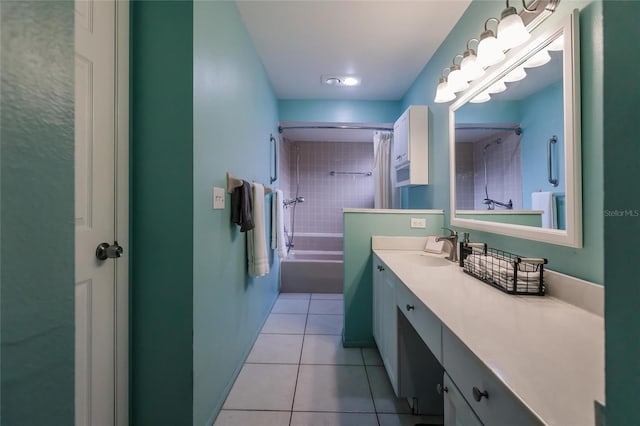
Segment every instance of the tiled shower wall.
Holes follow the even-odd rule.
[[[286,198],[294,198],[296,191],[296,148],[300,151],[300,186],[299,195],[305,198],[305,202],[296,206],[295,233],[343,233],[342,208],[374,208],[374,181],[372,176],[360,175],[331,175],[330,171],[343,172],[371,172],[374,156],[372,143],[344,142],[283,142],[281,146],[281,159],[280,163],[281,185]],[[290,216],[292,209],[288,208],[285,213],[285,228],[290,229]]]
[[[487,206],[482,202],[485,197],[484,156],[484,146],[490,144],[486,151],[487,159],[487,186],[489,198],[506,203],[511,199],[513,203],[513,210],[522,210],[522,182],[521,137],[509,131],[472,143],[461,143],[456,145],[456,173],[457,187],[456,200],[458,209],[467,209],[486,210]],[[499,137],[502,143],[495,143]]]

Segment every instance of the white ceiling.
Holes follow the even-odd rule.
[[[277,1],[270,0],[252,1],[238,0],[237,6],[268,75],[278,99],[331,99],[398,100],[402,97],[470,3],[470,0],[386,0],[347,1],[325,0]],[[329,74],[361,76],[362,84],[358,87],[333,87],[321,85],[321,76]]]

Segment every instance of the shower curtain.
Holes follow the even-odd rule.
[[[393,132],[386,132],[376,131],[374,134],[374,164],[373,168],[374,186],[374,208],[387,209],[392,207],[392,192],[390,166],[391,145]]]

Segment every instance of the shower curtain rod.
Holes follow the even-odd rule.
[[[368,126],[346,125],[317,125],[313,126],[288,126],[284,127],[280,126],[278,128],[280,134],[283,130],[294,129],[331,129],[354,130],[374,130],[387,131],[391,131],[394,129],[391,127],[378,127]]]
[[[503,127],[475,126],[473,127],[456,127],[455,130],[497,130],[514,131],[516,135],[520,135],[523,133],[523,129],[520,127]]]

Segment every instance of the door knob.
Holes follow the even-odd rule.
[[[414,305],[406,304],[406,309],[407,311],[411,311],[411,310],[415,309]]]
[[[439,394],[443,394],[443,392],[448,393],[448,387],[444,386],[443,385],[438,383],[436,388],[438,393]]]
[[[106,242],[103,242],[98,245],[96,249],[96,258],[100,260],[105,260],[109,258],[118,258],[122,256],[123,252],[123,248],[119,244],[115,240],[113,246]]]

